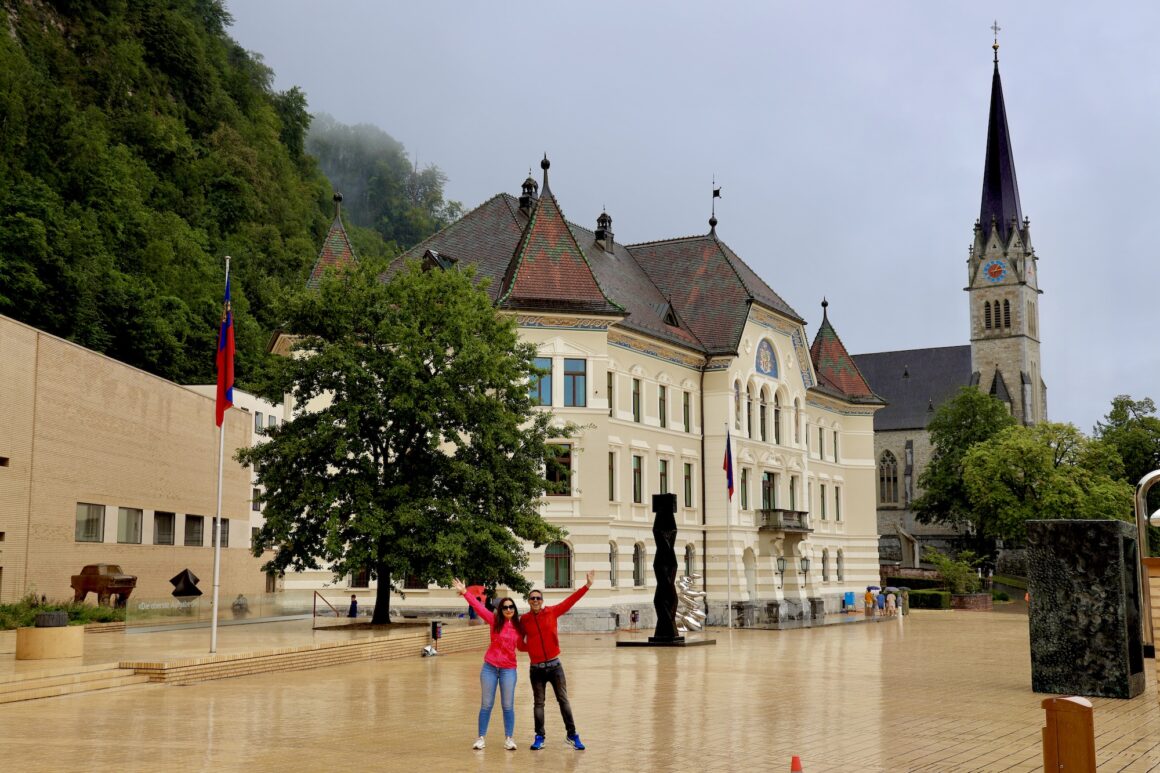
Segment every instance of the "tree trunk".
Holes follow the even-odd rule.
[[[390,623],[390,600],[391,592],[390,571],[381,565],[376,573],[377,579],[377,586],[375,607],[371,623],[377,625]]]

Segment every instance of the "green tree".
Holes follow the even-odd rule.
[[[982,584],[978,574],[977,569],[981,561],[976,559],[975,554],[971,551],[961,551],[955,560],[931,547],[927,546],[923,551],[923,558],[934,566],[952,594],[968,594],[977,592]]]
[[[1112,400],[1112,405],[1103,422],[1097,423],[1094,429],[1094,435],[1115,448],[1123,461],[1124,471],[1123,480],[1134,487],[1147,473],[1160,469],[1160,417],[1156,416],[1155,404],[1149,397],[1136,402],[1128,395],[1119,395]],[[1149,544],[1152,555],[1160,555],[1160,528],[1149,525]],[[1148,496],[1147,511],[1153,513],[1160,509],[1160,485],[1154,485]]]
[[[923,523],[938,522],[962,528],[974,535],[982,553],[989,553],[986,536],[988,530],[982,520],[982,515],[972,507],[971,498],[963,479],[963,461],[969,449],[975,444],[989,439],[1016,422],[1002,402],[974,387],[961,387],[957,395],[939,407],[927,428],[933,448],[932,457],[917,482],[922,492],[913,505],[918,520]]]
[[[1095,519],[1104,518],[1131,519],[1132,491],[1122,480],[1122,462],[1112,445],[1087,438],[1074,425],[1045,422],[1032,427],[1013,426],[972,447],[963,458],[963,477],[970,501],[987,536],[1015,540],[1025,538],[1025,521],[1036,519]]]
[[[298,335],[297,356],[278,361],[264,390],[275,399],[288,392],[297,406],[310,408],[271,432],[270,442],[239,452],[241,462],[256,466],[263,494],[265,522],[256,544],[277,546],[267,570],[331,568],[339,576],[368,568],[379,584],[373,622],[388,623],[390,592],[407,577],[447,584],[453,576],[480,577],[526,591],[529,587],[521,572],[528,560],[521,539],[539,545],[560,538],[563,532],[542,519],[538,511],[546,483],[543,470],[553,451],[548,439],[570,434],[571,429],[551,427],[551,414],[534,408],[527,385],[534,368],[535,346],[519,341],[514,320],[497,314],[471,271],[426,271],[412,264],[386,282],[380,280],[386,264],[364,259],[356,269],[325,279],[318,293],[300,293],[287,304],[286,328]]]

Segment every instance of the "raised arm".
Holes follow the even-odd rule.
[[[586,581],[585,585],[578,589],[561,602],[553,607],[557,616],[566,614],[574,605],[587,591],[592,585],[594,578],[594,570],[590,570],[586,576]]]
[[[452,580],[452,586],[467,602],[480,616],[484,620],[490,625],[494,623],[494,614],[474,596],[467,593],[465,584],[457,578]]]

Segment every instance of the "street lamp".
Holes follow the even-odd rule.
[[[778,556],[776,560],[777,570],[779,574],[781,585],[784,586],[784,574],[786,567],[786,558],[783,556]]]
[[[810,567],[811,562],[809,558],[803,556],[800,560],[801,570],[803,574],[808,574]]]

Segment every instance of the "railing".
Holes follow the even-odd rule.
[[[777,508],[773,509],[758,509],[759,519],[759,529],[808,532],[812,531],[809,521],[809,512],[803,511],[789,510]]]

